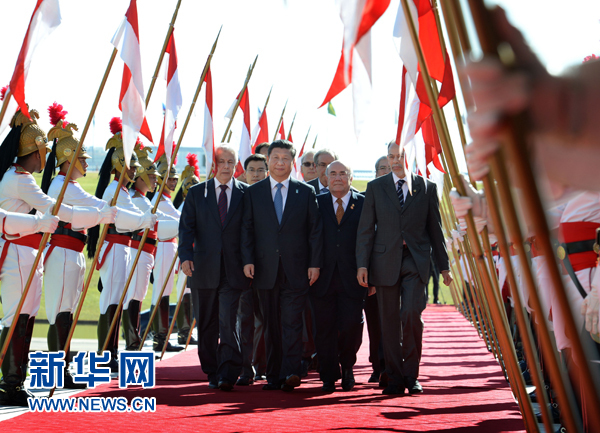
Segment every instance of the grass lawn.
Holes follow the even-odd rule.
[[[80,320],[87,321],[97,321],[99,314],[99,303],[100,293],[97,289],[99,276],[99,272],[95,271],[93,275],[89,289],[84,302],[82,311],[80,316]],[[94,194],[98,178],[98,174],[94,172],[78,180],[81,186],[90,194]],[[96,328],[92,325],[79,325],[75,334],[75,338],[96,338]],[[452,301],[448,287],[440,283],[440,300],[444,301],[451,305]],[[40,319],[46,319],[45,300],[45,291],[43,291],[40,309],[37,317]],[[37,324],[34,331],[34,336],[39,337],[45,336],[47,331],[47,326]],[[359,180],[353,182],[353,186],[363,192],[366,188],[367,181]],[[150,307],[151,298],[148,294],[142,304],[142,311]],[[174,289],[170,299],[173,304],[177,301],[176,291]],[[84,254],[86,254],[87,267],[88,273],[91,265],[91,260],[87,258],[87,253],[84,249]],[[39,184],[41,181],[41,175],[34,175]],[[0,304],[0,318],[3,314],[1,305]],[[152,290],[152,284],[147,291],[150,294]]]

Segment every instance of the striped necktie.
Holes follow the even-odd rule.
[[[401,179],[397,182],[398,184],[397,193],[399,200],[401,208],[403,208],[404,204],[404,196],[403,192],[402,187],[405,182],[405,181]]]

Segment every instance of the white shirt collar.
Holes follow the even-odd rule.
[[[344,209],[347,208],[352,192],[351,189],[345,196],[340,199],[342,200]],[[331,194],[332,200],[335,205],[337,198]]]
[[[319,191],[317,191],[317,194],[320,194],[322,189],[325,188],[327,188],[328,191],[328,187],[322,184],[319,177],[318,179],[317,177],[319,186]]]
[[[220,185],[222,185],[222,184],[216,177],[214,178],[215,182],[215,188],[216,190],[220,189]],[[233,176],[226,184],[229,188],[229,190],[232,190],[233,184]]]
[[[274,178],[270,176],[269,178],[270,180],[271,189],[274,189],[279,182],[277,182]],[[286,189],[289,189],[290,178],[291,176],[288,177],[288,178],[281,182]]]
[[[405,183],[407,180],[407,176],[405,175],[402,179],[398,177],[395,173],[392,172],[393,177],[394,181],[394,183],[396,186],[399,180],[403,180]]]

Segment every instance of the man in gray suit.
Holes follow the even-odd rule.
[[[412,191],[408,191],[407,176],[404,171],[404,157],[398,146],[393,141],[388,147],[388,159],[393,172],[368,183],[362,214],[358,228],[356,253],[358,270],[357,279],[363,287],[375,286],[382,326],[382,334],[386,371],[389,378],[388,386],[384,389],[383,394],[403,394],[406,388],[411,394],[422,393],[422,388],[417,379],[422,347],[423,322],[421,316],[427,301],[427,286],[431,255],[443,275],[445,284],[449,285],[452,280],[442,227],[436,184],[412,173]]]

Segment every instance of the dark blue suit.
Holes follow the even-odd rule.
[[[239,376],[242,366],[242,357],[240,352],[239,337],[236,331],[236,318],[241,292],[250,288],[250,281],[244,276],[241,252],[241,228],[244,204],[243,197],[248,188],[246,184],[233,180],[231,198],[224,223],[221,223],[215,188],[215,180],[211,179],[190,188],[181,214],[179,232],[179,256],[182,263],[188,259],[194,262],[194,271],[188,282],[192,294],[198,329],[198,352],[202,368],[212,383],[224,380],[234,384]]]
[[[341,222],[338,225],[331,192],[316,196],[323,221],[324,261],[320,277],[310,290],[310,300],[313,311],[314,333],[320,368],[320,379],[325,382],[334,382],[341,377],[340,366],[344,370],[351,370],[356,361],[356,355],[362,342],[363,322],[362,309],[367,290],[357,282],[356,247],[357,230],[365,197],[352,191]]]

